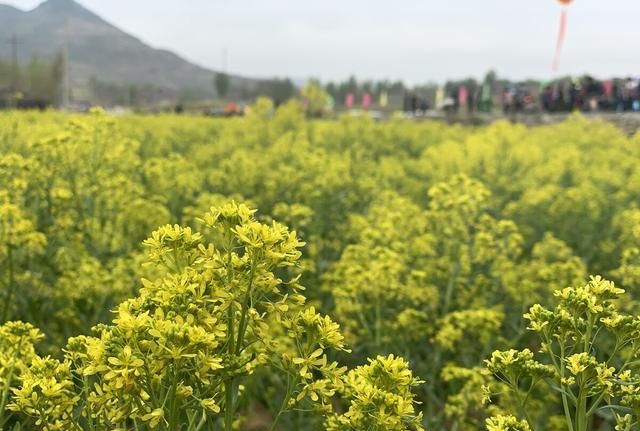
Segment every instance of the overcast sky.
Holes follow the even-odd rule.
[[[194,62],[213,69],[220,69],[225,48],[227,50],[227,71],[249,76],[288,76],[296,78],[344,79],[353,73],[360,78],[399,79],[414,83],[472,76],[481,77],[489,68],[495,68],[501,76],[517,79],[528,77],[545,78],[553,76],[551,68],[561,8],[556,0],[279,0],[79,0],[83,5],[117,26],[155,47],[167,48]],[[568,31],[559,74],[587,72],[602,77],[613,75],[640,75],[640,0],[576,0],[569,10]],[[0,0],[23,9],[32,9],[41,0]]]

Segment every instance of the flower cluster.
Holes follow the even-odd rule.
[[[257,369],[267,368],[282,375],[288,382],[279,410],[275,413],[274,426],[285,411],[305,402],[324,415],[332,412],[333,398],[347,387],[366,389],[364,382],[389,395],[376,395],[368,402],[388,405],[390,410],[374,420],[384,429],[388,424],[419,423],[420,416],[414,414],[411,388],[417,384],[405,362],[394,357],[380,358],[344,377],[345,369],[327,358],[334,351],[347,351],[339,326],[329,318],[304,305],[305,299],[297,276],[284,280],[288,269],[297,264],[302,244],[294,233],[278,223],[267,225],[254,220],[255,210],[232,202],[212,209],[201,219],[207,233],[196,232],[187,227],[166,225],[156,230],[145,243],[149,250],[148,265],[154,268],[154,278],[143,279],[139,295],[120,304],[112,323],[95,326],[95,336],[69,338],[63,361],[33,356],[29,371],[20,373],[20,384],[10,408],[32,419],[33,426],[49,431],[68,429],[127,429],[131,426],[148,429],[192,431],[221,422],[226,430],[231,430],[237,417],[244,384]]]
[[[177,226],[161,226],[145,243],[149,250],[149,264],[155,266],[157,277],[144,280],[140,295],[121,304],[111,325],[96,326],[97,336],[72,338],[66,350],[66,361],[47,376],[53,386],[73,390],[72,373],[80,378],[76,396],[68,398],[69,405],[56,399],[64,391],[39,393],[37,370],[24,377],[22,388],[16,394],[16,408],[43,421],[109,428],[134,423],[147,423],[150,428],[167,427],[173,430],[179,424],[190,424],[188,430],[215,417],[223,408],[228,417],[234,417],[240,378],[251,373],[260,361],[281,363],[280,352],[272,347],[269,324],[287,319],[304,301],[296,280],[283,281],[274,273],[276,269],[294,265],[301,254],[296,249],[301,245],[294,233],[279,225],[262,225],[253,219],[253,212],[243,205],[229,204],[212,210],[202,219],[220,242],[205,244],[202,234]],[[342,348],[341,336],[333,323],[322,318],[305,345],[314,351],[306,352],[316,368],[329,367],[318,345],[324,348]],[[60,404],[60,409],[52,411],[29,401],[37,399],[41,403]],[[300,375],[312,379],[296,357],[293,362],[304,370]],[[302,325],[297,318],[292,330]],[[42,417],[42,410],[53,416]],[[317,316],[311,309],[306,315]]]
[[[42,333],[30,324],[16,321],[17,322],[8,322],[0,327],[0,424],[8,423],[11,414],[7,409],[8,402],[12,393],[17,387],[19,383],[19,379],[29,371],[32,361],[37,358],[35,346],[43,337]]]
[[[502,415],[489,418],[486,422],[486,427],[487,431],[531,431],[531,429],[525,420],[519,420],[515,417],[511,415]]]
[[[558,390],[565,419],[565,424],[569,429],[584,431],[591,428],[596,412],[605,408],[620,414],[634,408],[634,401],[640,392],[640,375],[634,364],[640,352],[640,321],[637,317],[619,312],[617,305],[625,290],[616,287],[612,282],[596,276],[583,286],[565,288],[554,292],[559,304],[552,310],[536,304],[524,316],[529,322],[529,328],[539,336],[541,351],[546,359],[547,365],[537,361],[529,349],[520,350],[496,351],[487,362],[487,369],[508,386],[509,390],[517,400],[517,412],[525,416],[529,428],[535,429],[545,418],[536,414],[527,404],[541,381]],[[637,424],[637,417],[620,416],[633,427]]]
[[[20,412],[29,417],[33,418],[33,424],[44,431],[63,431],[75,428],[73,418],[74,414],[73,410],[81,397],[74,392],[74,384],[69,362],[62,363],[56,359],[35,357],[31,362],[28,370],[21,374],[21,387],[15,390],[15,403],[8,405],[10,409]]]
[[[369,360],[369,364],[358,367],[347,374],[345,381],[344,393],[349,402],[348,410],[343,414],[331,416],[327,421],[327,431],[333,431],[369,430],[374,431],[404,431],[409,430],[422,431],[422,413],[416,413],[416,407],[412,391],[413,387],[422,383],[412,375],[407,362],[400,358],[390,355],[386,357],[380,356],[373,360]]]

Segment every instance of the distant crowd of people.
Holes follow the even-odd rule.
[[[591,111],[640,112],[640,78],[620,78],[605,80],[598,80],[588,76],[580,78],[575,78],[546,82],[531,81],[520,83],[502,81],[494,83],[456,83],[420,93],[416,91],[406,92],[404,96],[403,108],[405,112],[424,112],[434,109],[456,114],[463,114],[479,112],[494,112],[501,109],[505,115],[530,112],[567,112],[576,110]]]
[[[568,83],[552,83],[545,85],[540,96],[541,108],[547,111],[583,110],[583,111],[606,110],[620,112],[629,111],[640,112],[640,80],[632,78],[620,79],[613,79],[601,81],[588,77],[578,80],[573,80]]]

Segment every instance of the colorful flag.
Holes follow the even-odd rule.
[[[436,91],[435,98],[435,106],[437,109],[441,109],[444,105],[445,99],[445,92],[443,87],[438,87]]]
[[[466,106],[468,97],[468,91],[466,86],[462,84],[459,88],[458,93],[458,101],[460,106]]]
[[[345,106],[349,109],[351,109],[353,107],[354,103],[354,97],[353,93],[350,92],[346,94],[345,101]]]
[[[333,97],[330,95],[328,95],[327,100],[327,108],[329,111],[333,111],[335,106],[335,102]]]
[[[384,89],[380,94],[379,105],[381,108],[385,108],[388,104],[388,95],[386,91]]]
[[[371,95],[367,92],[365,92],[362,97],[362,106],[364,109],[368,109],[371,105],[372,100]]]

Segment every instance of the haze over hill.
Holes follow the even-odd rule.
[[[42,59],[50,59],[60,52],[66,52],[69,58],[69,76],[72,89],[76,94],[84,94],[92,78],[105,83],[123,85],[151,85],[170,97],[188,93],[200,98],[214,95],[213,79],[215,72],[189,62],[170,51],[153,48],[109,23],[73,0],[47,0],[33,10],[25,11],[0,3],[0,58],[11,58],[12,45],[6,42],[15,34],[18,39],[19,62],[25,64],[35,57]],[[237,77],[232,77],[232,88],[244,85],[251,86],[255,81]]]

